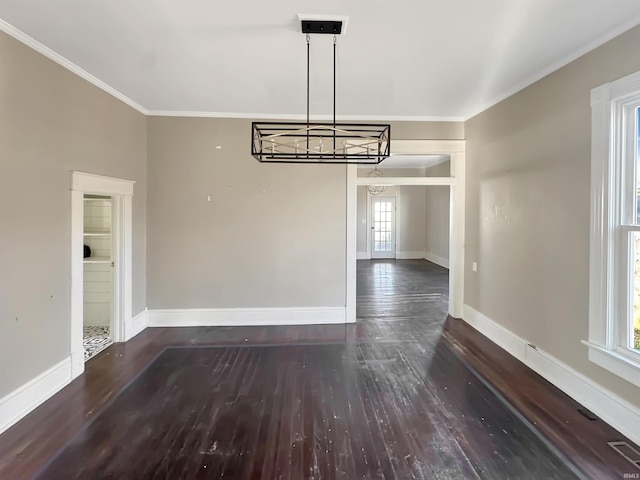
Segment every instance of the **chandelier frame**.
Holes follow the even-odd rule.
[[[331,20],[303,20],[301,22],[302,33],[306,34],[307,48],[307,109],[306,122],[270,122],[258,121],[252,122],[251,143],[251,155],[259,161],[265,163],[305,163],[328,164],[378,164],[390,156],[391,130],[390,124],[351,123],[336,123],[336,51],[337,37],[342,31],[342,22]],[[310,101],[310,34],[333,34],[333,121],[329,123],[311,122],[309,109]]]

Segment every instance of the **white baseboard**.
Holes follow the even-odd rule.
[[[65,359],[39,375],[4,397],[0,399],[0,433],[4,432],[41,404],[67,385],[71,380],[72,367],[71,356]]]
[[[445,268],[449,269],[449,259],[437,255],[431,252],[424,252],[424,256],[420,258],[422,258]]]
[[[366,251],[360,251],[356,252],[356,259],[359,260],[364,260],[369,259],[368,255]]]
[[[345,324],[345,307],[292,307],[290,308],[217,308],[195,309],[153,309],[148,311],[148,326],[153,327],[188,326],[249,326],[282,325],[333,324]]]
[[[84,347],[71,353],[70,357],[71,365],[71,380],[72,380],[79,376],[84,372],[85,368]]]
[[[129,321],[125,322],[125,336],[124,341],[126,342],[140,333],[147,327],[148,321],[148,312],[146,308],[145,309],[130,319]]]
[[[607,423],[634,442],[640,446],[640,431],[635,427],[640,424],[640,409],[549,354],[538,348],[534,348],[526,341],[474,309],[464,304],[463,319],[495,343],[500,346],[537,373],[578,402],[590,410]]]
[[[396,259],[420,259],[424,258],[425,252],[423,251],[397,251],[396,254]]]

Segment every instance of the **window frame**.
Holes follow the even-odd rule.
[[[640,387],[640,353],[630,347],[628,319],[633,309],[630,297],[633,293],[633,267],[629,257],[633,252],[630,240],[634,232],[640,232],[640,223],[635,220],[636,208],[631,208],[629,200],[636,188],[638,153],[637,133],[638,109],[640,105],[640,71],[618,80],[598,86],[591,91],[592,128],[591,149],[591,198],[590,243],[589,320],[589,340],[584,342],[589,348],[589,360]]]

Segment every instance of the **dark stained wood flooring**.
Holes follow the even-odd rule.
[[[0,437],[0,479],[19,480],[33,478],[470,478],[622,478],[623,473],[635,473],[602,441],[622,439],[620,435],[601,421],[591,422],[575,412],[574,402],[465,323],[446,317],[447,271],[425,261],[358,261],[358,321],[355,325],[219,328],[155,328],[146,330],[126,344],[115,344],[87,363],[87,372]],[[562,427],[569,417],[573,428]]]
[[[288,346],[169,348],[90,424],[89,424],[37,478],[44,479],[116,478],[121,479],[174,478],[281,478],[285,479],[504,478],[558,479],[573,478],[571,471],[469,371],[451,351],[434,338],[428,343],[364,343]]]

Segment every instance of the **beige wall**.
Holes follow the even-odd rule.
[[[395,188],[397,189],[397,213],[396,217],[397,229],[397,241],[396,250],[399,257],[406,256],[413,258],[424,258],[425,242],[425,191],[427,187],[423,186],[400,186]]]
[[[149,118],[149,126],[148,307],[157,309],[161,308],[345,306],[346,184],[346,167],[342,165],[261,164],[249,154],[250,121],[229,119]]]
[[[449,258],[450,199],[450,187],[446,186],[427,186],[425,193],[425,251],[428,259],[431,255],[448,262]],[[432,177],[443,177],[450,176],[450,160],[426,169],[425,176]]]
[[[346,258],[346,167],[341,165],[290,165],[261,164],[249,155],[250,120],[149,117],[148,122],[149,190],[148,237],[148,308],[153,309],[171,308],[337,306],[345,306]],[[463,123],[397,122],[392,125],[395,137],[409,139],[460,138],[463,134]]]
[[[70,171],[75,170],[135,180],[133,247],[133,312],[137,313],[145,307],[146,121],[144,116],[5,34],[0,32],[0,340],[0,398],[69,356],[70,346]]]
[[[640,27],[636,27],[470,120],[465,125],[467,143],[466,237],[465,303],[639,407],[638,388],[589,362],[586,347],[579,342],[588,338],[588,303],[590,187],[590,88],[640,70]],[[478,261],[478,273],[473,273],[470,267],[472,261]]]
[[[424,122],[399,121],[395,122],[391,122],[391,128],[392,146],[394,139],[399,140],[410,140],[414,139],[433,140],[460,140],[465,138],[465,124],[462,122]]]
[[[388,195],[396,197],[397,213],[396,221],[397,235],[397,242],[396,249],[399,259],[405,254],[405,258],[424,258],[425,252],[429,252],[443,259],[449,260],[449,186],[400,186],[390,187],[380,196]],[[361,258],[367,251],[367,225],[363,221],[367,215],[367,191],[365,186],[359,186],[357,202],[357,251]]]
[[[411,258],[422,258],[425,247],[425,186],[390,186],[377,197],[390,196],[396,198],[396,251],[399,258],[408,253],[421,253],[417,256]],[[358,186],[357,226],[357,251],[361,256],[367,253],[367,225],[361,222],[367,218],[367,186]]]
[[[408,254],[413,258],[422,258],[426,252],[436,256],[438,260],[448,261],[449,255],[450,190],[448,186],[403,186],[399,187],[388,187],[384,194],[397,197],[397,242],[396,249],[400,257],[402,253]],[[386,168],[380,165],[379,169],[386,176],[411,177],[443,177],[450,176],[450,160],[427,168]],[[357,192],[357,251],[360,257],[367,252],[367,225],[362,220],[366,220],[367,204],[367,191],[365,186],[359,186]],[[358,168],[358,176],[364,177],[372,168]],[[423,252],[422,256],[415,256],[419,252]]]

